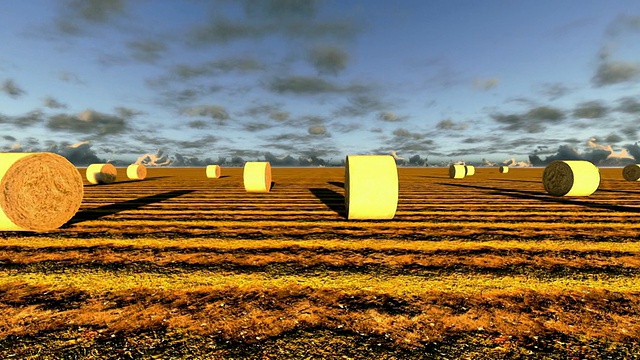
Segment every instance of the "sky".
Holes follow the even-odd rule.
[[[483,165],[542,166],[553,160],[585,159],[604,166],[640,162],[640,3],[636,0],[603,1],[599,0],[521,1],[515,0],[258,0],[27,0],[0,3],[0,152],[56,152],[79,166],[106,161],[120,166],[138,162],[150,166],[198,166],[268,160],[274,165],[314,165],[339,164],[349,154],[394,154],[399,164],[423,166],[463,162]]]

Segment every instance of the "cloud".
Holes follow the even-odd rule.
[[[104,135],[113,135],[122,133],[128,130],[127,120],[121,117],[102,113],[88,109],[77,115],[60,114],[50,117],[46,125],[49,129],[56,131],[63,131],[89,134]]]
[[[69,72],[61,72],[58,77],[61,81],[74,84],[82,85],[86,85],[86,83],[80,79],[77,75]]]
[[[311,135],[317,136],[318,135],[328,135],[327,131],[325,126],[321,125],[313,125],[315,126],[310,126],[308,129],[308,133]]]
[[[33,147],[25,149],[18,143],[13,146],[10,152],[51,152],[63,156],[75,166],[86,166],[95,163],[103,163],[107,160],[98,157],[88,141],[72,144],[65,142],[58,143],[53,141],[47,141],[46,147],[44,148]],[[33,141],[28,141],[29,144],[33,144]]]
[[[607,27],[606,34],[611,37],[616,37],[624,33],[629,32],[640,32],[640,15],[621,14]]]
[[[387,111],[383,111],[383,112],[378,113],[377,118],[380,120],[387,122],[397,122],[402,121],[406,119],[406,116],[399,116],[396,114],[392,112]]]
[[[619,106],[615,109],[618,111],[623,112],[629,114],[640,114],[640,100],[637,99],[632,97],[625,97],[618,100],[619,104]]]
[[[44,106],[48,108],[55,109],[63,109],[68,108],[66,104],[61,103],[52,97],[50,96],[44,99]]]
[[[210,123],[202,120],[195,120],[193,121],[189,121],[187,124],[188,127],[195,129],[204,129],[210,127]]]
[[[187,64],[179,64],[174,66],[171,71],[172,75],[181,81],[199,77],[215,75],[225,73],[237,72],[244,73],[254,71],[265,70],[265,65],[264,64],[252,57],[231,57],[199,64],[194,66]]]
[[[133,109],[125,107],[115,107],[114,109],[119,117],[126,119],[130,119],[137,116],[145,114],[143,111],[140,111]]]
[[[308,57],[309,62],[311,63],[320,74],[329,74],[336,75],[340,72],[345,69],[348,61],[348,54],[343,50],[336,46],[329,46],[326,45],[322,46],[317,46],[310,51]]]
[[[219,126],[225,125],[227,120],[230,118],[227,112],[223,107],[216,105],[205,105],[191,108],[184,109],[184,113],[190,116],[205,116],[215,120],[216,124]]]
[[[500,80],[496,78],[486,78],[488,79],[476,78],[471,86],[475,89],[482,90],[489,90],[498,86],[500,82]]]
[[[166,155],[162,149],[158,149],[156,154],[145,154],[139,157],[135,162],[135,164],[140,164],[151,167],[167,166],[171,164],[171,160],[167,154]]]
[[[602,102],[598,101],[587,101],[589,102],[584,102],[577,105],[573,112],[573,116],[576,118],[593,119],[603,118],[608,114],[609,110]]]
[[[175,142],[179,147],[184,148],[206,148],[217,142],[219,138],[211,135],[207,135],[207,136],[201,138],[197,140],[191,141],[175,141]]]
[[[274,125],[264,123],[256,122],[250,122],[242,125],[243,130],[247,131],[252,132],[260,131],[272,128],[273,126]]]
[[[551,101],[555,100],[564,96],[570,93],[572,89],[561,83],[544,83],[537,86],[537,91],[541,94],[545,96]]]
[[[436,128],[440,130],[453,130],[457,131],[464,130],[468,127],[468,124],[461,123],[457,123],[450,119],[442,119],[436,126]]]
[[[621,129],[622,133],[626,135],[627,139],[632,140],[633,140],[637,139],[639,134],[639,130],[637,126],[628,126]],[[640,161],[640,158],[637,159]]]
[[[347,117],[361,117],[377,111],[381,111],[389,106],[389,104],[383,102],[378,98],[371,95],[363,94],[350,97],[347,104],[341,107],[334,112],[334,116]]]
[[[555,154],[548,156],[543,160],[535,152],[528,157],[533,166],[545,166],[553,161],[560,160],[584,160],[589,161],[598,166],[603,166],[610,165],[619,166],[634,162],[633,149],[626,145],[619,153],[615,152],[610,145],[601,145],[597,143],[597,140],[594,136],[587,141],[588,150],[581,153],[574,147],[567,145],[561,145]]]
[[[124,14],[125,4],[125,0],[67,0],[61,4],[63,11],[55,21],[55,25],[60,32],[70,35],[80,35],[83,31],[81,23],[88,24],[103,24],[113,20],[116,16]]]
[[[9,96],[13,98],[18,98],[25,94],[25,91],[21,88],[11,79],[6,79],[3,83],[1,88],[4,93]]]
[[[249,38],[256,38],[265,35],[265,29],[254,24],[248,23],[243,23],[227,19],[220,16],[216,16],[205,25],[198,26],[191,30],[188,35],[188,42],[193,46],[197,46],[211,44],[224,44],[238,39]]]
[[[494,121],[507,125],[503,130],[521,130],[535,133],[544,131],[543,125],[558,123],[566,117],[561,110],[552,107],[544,106],[538,106],[522,114],[502,114],[498,113],[490,115]]]
[[[3,135],[3,139],[9,141],[17,141],[15,140],[17,139],[12,136],[7,135]]]
[[[640,147],[637,142],[636,143],[632,145],[630,144],[624,146],[624,148],[626,148],[630,155],[635,159],[635,163],[640,163]]]
[[[297,76],[288,76],[290,77],[278,78],[272,80],[269,87],[271,91],[279,93],[291,93],[304,95],[309,94],[334,93],[343,91],[341,88],[323,79],[315,77]]]
[[[129,49],[130,49],[132,57],[137,60],[144,63],[154,63],[162,57],[163,53],[167,51],[167,46],[162,42],[155,40],[145,39],[147,40],[139,40],[131,41],[126,44]]]
[[[640,75],[640,64],[623,61],[605,61],[599,65],[596,73],[592,79],[592,81],[597,87],[601,87],[620,83],[631,82],[637,79]]]
[[[22,128],[30,127],[43,121],[43,115],[41,111],[35,110],[23,115],[10,118],[10,121],[14,126]]]

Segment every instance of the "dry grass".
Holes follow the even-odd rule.
[[[604,358],[610,354],[629,358],[640,349],[640,242],[635,241],[639,231],[640,191],[619,177],[620,169],[604,169],[601,190],[586,199],[557,199],[545,194],[540,179],[543,169],[517,169],[498,176],[493,169],[478,169],[475,176],[454,182],[447,177],[447,169],[400,169],[400,199],[395,219],[387,221],[346,221],[343,215],[342,169],[273,169],[274,188],[267,194],[246,194],[242,182],[242,169],[229,169],[214,184],[197,169],[150,169],[146,180],[85,187],[85,198],[79,214],[65,227],[46,233],[0,233],[0,357],[31,358],[117,357],[228,358],[338,358],[345,354],[352,358],[559,358]]]

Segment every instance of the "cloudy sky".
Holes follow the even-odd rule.
[[[418,155],[432,163],[444,161],[501,161],[512,158],[523,161],[566,156],[640,158],[640,37],[640,2],[588,0],[529,1],[507,0],[390,1],[374,0],[27,0],[1,2],[0,16],[0,151],[51,151],[65,155],[78,165],[101,161],[131,163],[150,153],[144,160],[169,165],[199,165],[237,158],[251,161],[289,157],[337,162],[348,154],[388,154],[392,151],[407,159]]]

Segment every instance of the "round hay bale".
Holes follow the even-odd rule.
[[[269,162],[246,162],[244,167],[243,174],[244,187],[247,192],[269,192],[271,188],[271,168]]]
[[[475,167],[470,165],[466,165],[465,168],[465,176],[470,176],[475,174]]]
[[[137,180],[141,180],[145,178],[147,174],[147,170],[145,166],[141,164],[132,164],[127,167],[127,177],[130,179]]]
[[[221,174],[221,167],[218,165],[208,165],[206,168],[206,174],[207,178],[219,178]]]
[[[390,155],[348,155],[345,161],[345,180],[344,184],[345,194],[345,208],[348,219],[391,219],[395,216],[398,200],[398,174],[395,159]]]
[[[458,179],[460,178],[464,178],[466,174],[465,166],[463,165],[450,165],[449,170],[449,174],[450,178],[454,178]]]
[[[91,164],[86,170],[86,177],[89,182],[93,184],[108,184],[113,183],[116,179],[117,175],[117,171],[115,167],[111,164]]]
[[[499,172],[502,173],[508,173],[509,171],[509,167],[507,166],[502,166],[499,168]]]
[[[83,181],[79,172],[67,159],[57,154],[44,152],[40,153],[0,153],[0,231],[47,231],[59,228],[73,217],[80,207],[83,197]]]
[[[623,168],[623,176],[625,180],[630,181],[640,181],[640,164],[629,164]]]
[[[595,165],[588,161],[577,160],[575,161],[554,161],[545,168],[542,179],[545,190],[552,196],[589,196],[597,190],[601,179],[599,170]]]

